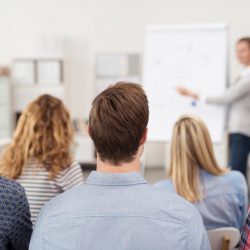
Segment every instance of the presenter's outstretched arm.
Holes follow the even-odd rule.
[[[221,94],[214,96],[209,96],[205,98],[205,101],[210,104],[220,105],[224,105],[231,104],[245,95],[248,95],[250,91],[250,77],[243,77],[245,78],[240,79],[237,83],[227,89]],[[190,97],[196,100],[200,100],[200,95],[197,93],[187,88],[179,86],[176,89],[181,95]]]

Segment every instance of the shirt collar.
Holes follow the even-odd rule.
[[[141,174],[137,172],[119,173],[106,173],[102,172],[92,171],[88,178],[87,179],[86,184],[96,185],[107,186],[121,186],[132,185],[143,184],[147,184],[146,180],[145,180]]]
[[[245,68],[244,69],[241,74],[241,78],[242,77],[246,76],[250,74],[250,66],[249,66]]]

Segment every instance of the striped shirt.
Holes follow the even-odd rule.
[[[39,164],[34,160],[28,162],[24,168],[22,173],[16,181],[21,184],[24,188],[29,202],[31,215],[31,219],[34,227],[36,220],[41,208],[50,200],[59,194],[73,187],[84,183],[84,176],[80,165],[76,161],[69,167],[59,173],[54,179],[50,179],[48,170],[41,164]]]

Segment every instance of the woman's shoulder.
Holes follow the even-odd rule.
[[[230,170],[224,174],[219,176],[219,178],[220,178],[226,182],[231,182],[229,183],[235,182],[235,184],[240,184],[242,182],[246,182],[244,175],[241,172],[233,170]]]
[[[229,170],[228,174],[227,172],[226,175],[228,178],[229,178],[244,179],[245,181],[245,178],[243,174],[239,171],[235,170]]]
[[[225,179],[233,185],[240,188],[243,186],[245,187],[247,184],[246,185],[246,180],[244,176],[241,172],[233,170],[230,170],[229,172],[225,174]]]
[[[63,176],[64,175],[71,172],[76,172],[81,171],[82,173],[82,169],[80,163],[76,161],[73,161],[72,163],[61,171],[59,175]]]
[[[56,181],[57,183],[64,191],[72,187],[77,186],[84,183],[85,176],[84,176],[82,167],[81,166],[77,161],[74,161],[70,166],[61,171],[57,177],[56,176]]]
[[[204,174],[211,177],[209,178],[206,178],[206,182],[209,183],[209,182],[213,183],[213,188],[216,188],[214,187],[218,186],[222,187],[223,190],[232,192],[233,190],[237,192],[243,192],[246,188],[246,180],[244,176],[241,172],[232,170],[229,170],[229,171],[221,175],[217,175],[217,176],[206,173]]]
[[[237,84],[241,84],[243,88],[244,85],[246,88],[250,86],[250,72],[249,72],[246,74],[241,76],[241,77],[237,82]]]

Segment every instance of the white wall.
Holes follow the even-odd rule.
[[[33,45],[28,42],[30,37],[53,36],[60,36],[66,38],[66,54],[69,60],[70,102],[70,109],[73,117],[87,117],[91,102],[94,96],[94,59],[97,52],[109,51],[136,52],[143,52],[145,26],[152,24],[162,24],[192,22],[227,22],[230,27],[230,56],[231,78],[236,77],[239,68],[234,58],[233,50],[236,39],[241,36],[250,35],[248,18],[250,6],[250,1],[246,0],[21,0],[0,0],[1,13],[0,18],[0,29],[1,33],[0,46],[0,64],[10,63],[11,58],[23,53],[29,55]],[[150,152],[156,157],[148,157],[150,162],[156,165],[162,163],[164,156],[158,153],[160,145],[156,147],[150,146]]]

